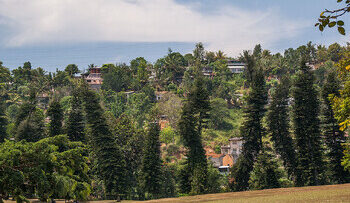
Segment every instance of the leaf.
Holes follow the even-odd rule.
[[[315,26],[315,27],[319,26],[320,23],[316,23]]]
[[[342,2],[342,0],[337,0],[337,4],[338,3]]]
[[[344,25],[344,22],[340,20],[338,22],[337,20],[337,25],[342,26]]]
[[[324,27],[320,24],[319,26],[319,30],[322,32],[324,29]]]
[[[334,27],[336,24],[336,22],[334,21],[332,22],[331,22],[327,25],[330,27]]]
[[[321,11],[320,17],[325,17],[322,15],[326,12],[324,10],[322,13]]]
[[[338,27],[338,32],[343,35],[345,35],[345,29],[342,27]]]

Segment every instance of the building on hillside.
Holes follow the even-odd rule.
[[[243,138],[241,137],[237,137],[233,138],[230,138],[229,141],[229,145],[222,146],[221,149],[221,153],[225,155],[229,155],[232,156],[233,162],[234,163],[236,162],[240,154],[241,154],[243,142]]]
[[[91,67],[93,68],[89,68],[89,72],[83,76],[85,80],[89,85],[92,89],[99,90],[101,87],[103,80],[101,72],[101,68],[97,67]]]
[[[168,93],[168,91],[156,91],[155,93],[156,97],[156,101],[157,101],[161,100],[164,96],[164,95]]]
[[[215,76],[214,75],[213,68],[209,66],[205,67],[202,69],[202,71],[203,75],[209,77]]]
[[[207,159],[214,165],[212,166],[216,168],[221,172],[219,173],[224,173],[228,172],[229,168],[233,167],[234,161],[232,156],[228,154],[224,154],[220,153],[220,154],[215,153],[213,149],[210,147],[205,147],[206,155]]]
[[[243,73],[246,67],[246,64],[242,62],[233,60],[230,60],[227,62],[228,68],[231,72],[232,73],[236,74],[237,73]]]

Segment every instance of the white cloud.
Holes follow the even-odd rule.
[[[31,44],[50,43],[64,43],[98,41],[131,42],[204,42],[209,49],[216,50],[220,49],[229,54],[236,54],[245,49],[251,49],[255,44],[260,43],[266,44],[294,37],[299,33],[302,28],[309,24],[283,19],[276,10],[256,11],[243,10],[232,6],[219,8],[216,12],[208,14],[200,12],[192,6],[180,4],[172,0],[0,0],[0,13],[3,19],[0,24],[4,24],[11,29],[12,35],[7,40],[6,46],[19,46]]]

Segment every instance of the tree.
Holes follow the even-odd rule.
[[[330,100],[335,96],[339,96],[340,82],[336,77],[336,72],[332,71],[328,75],[325,83],[322,88],[322,94],[323,104],[322,113],[323,117],[322,122],[322,130],[328,149],[327,155],[329,159],[329,168],[331,172],[331,181],[339,184],[347,182],[349,179],[349,172],[345,171],[341,163],[343,156],[344,156],[343,151],[345,150],[342,144],[345,143],[346,139],[343,131],[339,130],[339,126],[336,119],[334,117],[334,113],[331,104]]]
[[[159,116],[163,116],[164,115],[166,116],[166,120],[169,121],[170,126],[175,129],[177,128],[177,126],[180,116],[182,104],[182,101],[180,97],[171,92],[168,92],[158,101],[156,105],[158,110]]]
[[[17,129],[16,136],[16,140],[20,141],[24,139],[25,140],[29,142],[35,142],[43,138],[44,136],[44,115],[41,109],[38,109],[35,105],[35,103],[30,102],[26,102],[20,106],[20,108],[15,121],[15,128]]]
[[[345,35],[344,22],[341,20],[339,20],[337,19],[350,11],[350,1],[348,0],[345,1],[341,0],[337,0],[337,3],[341,3],[344,2],[345,4],[346,5],[339,9],[331,10],[325,9],[320,15],[319,19],[318,20],[319,22],[315,24],[316,28],[317,26],[321,32],[325,29],[324,28],[328,26],[330,28],[337,26],[338,32],[343,35]]]
[[[246,67],[244,73],[245,79],[247,80],[248,86],[249,88],[249,84],[253,81],[253,76],[254,72],[255,64],[254,56],[249,53],[249,51],[244,51],[243,54],[243,56],[241,57],[246,64]]]
[[[1,101],[0,106],[0,143],[4,142],[8,135],[7,134],[7,127],[8,121],[7,117],[5,113],[5,107],[3,103]]]
[[[195,45],[195,49],[193,51],[193,55],[196,60],[200,62],[203,62],[204,60],[205,55],[205,51],[203,43],[200,42]]]
[[[260,151],[262,146],[262,138],[265,134],[265,130],[262,124],[262,120],[266,111],[265,106],[267,103],[267,91],[265,85],[265,80],[263,72],[260,68],[253,72],[250,92],[247,99],[247,103],[244,112],[244,120],[243,125],[241,129],[241,136],[243,137],[244,143],[242,147],[242,153],[239,158],[232,171],[233,183],[232,181],[231,187],[233,190],[238,191],[247,190],[249,186],[250,173],[253,169],[253,166]]]
[[[49,130],[49,134],[50,136],[54,136],[58,135],[62,133],[63,112],[63,111],[60,103],[57,98],[52,100],[47,111],[47,116],[51,117],[50,118]]]
[[[146,138],[144,147],[143,154],[141,169],[141,184],[143,189],[145,193],[149,195],[150,198],[158,198],[160,197],[162,177],[162,168],[161,170],[162,163],[160,155],[161,155],[160,149],[159,134],[160,131],[158,123],[150,123],[149,129]]]
[[[328,52],[329,57],[332,61],[337,62],[341,59],[342,55],[341,56],[342,48],[338,43],[334,43],[332,44],[328,47],[327,53]]]
[[[92,90],[88,90],[88,86],[82,86],[82,91],[86,116],[86,118],[90,133],[89,138],[91,146],[96,163],[96,174],[100,179],[104,181],[105,191],[106,189],[107,198],[118,199],[124,194],[125,190],[125,170],[126,165],[125,161],[122,157],[121,149],[116,145],[115,140],[110,130],[105,117],[103,115],[104,113],[99,100],[97,93]]]
[[[145,137],[143,131],[139,130],[139,131],[136,130],[132,121],[126,114],[122,114],[117,120],[111,114],[109,120],[109,121],[117,145],[123,153],[122,155],[128,165],[128,169],[125,174],[126,180],[126,186],[125,190],[129,199],[139,198],[143,197],[142,190],[139,184],[140,168],[142,164],[143,146],[144,148]]]
[[[68,136],[71,141],[80,141],[86,144],[85,125],[83,111],[81,102],[79,96],[78,90],[73,90],[73,94],[71,103],[71,107],[68,114],[68,119],[66,125],[66,132]]]
[[[79,70],[77,65],[73,64],[70,64],[66,66],[65,71],[66,72],[67,72],[70,77],[73,77],[75,74],[80,73],[80,70]]]
[[[264,144],[265,145],[259,154],[255,163],[254,166],[249,183],[250,183],[250,188],[255,189],[264,189],[277,188],[281,187],[279,180],[282,176],[281,177],[281,173],[278,169],[278,166],[276,158],[273,153],[271,148],[268,145],[268,143]]]
[[[209,97],[208,93],[204,87],[204,83],[203,78],[199,76],[195,80],[194,84],[190,91],[187,99],[184,104],[178,126],[179,126],[179,132],[184,145],[187,150],[186,154],[187,160],[183,173],[188,173],[188,175],[183,174],[184,180],[182,181],[187,185],[182,185],[182,189],[186,192],[190,192],[193,194],[200,194],[206,192],[207,170],[207,162],[201,139],[201,134],[203,126],[205,125],[209,117],[210,105]]]
[[[297,169],[296,184],[297,186],[312,185],[317,185],[321,184],[322,176],[324,169],[324,164],[322,156],[321,138],[319,115],[319,109],[318,94],[314,86],[314,76],[309,67],[302,63],[300,70],[297,74],[294,83],[294,87],[292,93],[294,99],[293,112],[294,134],[295,134],[297,157]]]
[[[85,146],[80,143],[76,143],[69,142],[67,136],[63,135],[46,138],[36,142],[29,142],[22,141],[18,142],[6,141],[0,145],[0,203],[4,197],[11,194],[19,203],[26,199],[22,195],[36,196],[42,201],[46,202],[49,198],[56,197],[64,199],[87,200],[90,193],[90,188],[89,179],[87,176],[88,171],[87,158],[84,154],[87,154]]]
[[[127,66],[123,64],[115,66],[114,64],[104,64],[101,68],[103,83],[101,88],[104,90],[112,90],[116,92],[125,91],[128,89],[131,84],[131,74]]]
[[[289,177],[295,178],[296,162],[296,158],[293,140],[290,134],[290,129],[289,122],[290,124],[288,109],[289,101],[289,96],[290,82],[289,78],[285,77],[281,79],[281,83],[277,86],[275,92],[272,96],[272,101],[270,105],[268,115],[267,114],[268,131],[271,136],[271,140],[276,151],[281,157],[283,164],[285,168],[288,173]]]

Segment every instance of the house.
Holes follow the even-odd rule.
[[[236,74],[239,73],[243,73],[244,69],[245,71],[246,65],[246,64],[242,62],[233,60],[229,60],[227,63],[228,68],[231,72],[232,73]]]
[[[241,137],[236,137],[234,138],[230,138],[229,141],[229,145],[223,146],[221,148],[221,153],[225,155],[229,155],[231,156],[233,160],[233,165],[236,162],[240,154],[241,154],[243,142],[243,138]],[[229,163],[228,161],[225,163]]]
[[[168,91],[157,91],[155,92],[156,98],[157,102],[158,101],[162,99],[164,95],[168,93]]]
[[[223,154],[209,153],[210,154],[206,154],[207,159],[210,160],[215,168],[220,168],[218,167],[222,166],[222,161],[224,156]]]
[[[213,68],[209,66],[205,67],[202,69],[202,71],[203,75],[208,77],[212,77],[214,75],[213,70]]]
[[[101,87],[103,80],[101,72],[101,68],[97,67],[93,67],[89,68],[89,73],[85,75],[84,76],[85,81],[87,82],[92,89],[99,90]]]

